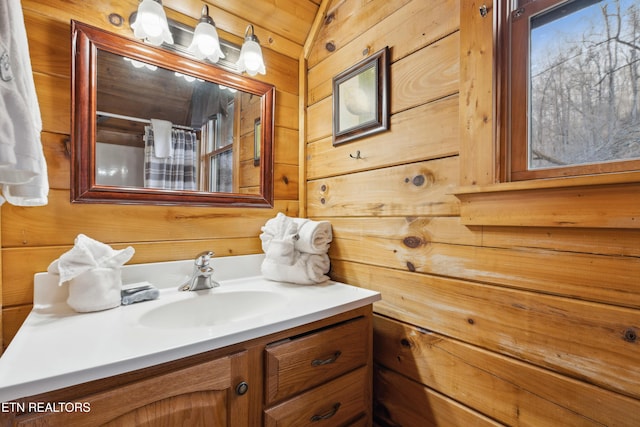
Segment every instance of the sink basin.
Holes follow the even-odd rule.
[[[141,316],[139,321],[141,325],[156,328],[189,328],[206,327],[255,318],[283,308],[286,304],[286,298],[282,293],[266,290],[244,290],[220,291],[216,289],[211,291],[188,292],[188,298],[169,303],[151,310]]]

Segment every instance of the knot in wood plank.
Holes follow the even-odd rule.
[[[633,328],[629,328],[625,330],[624,335],[624,340],[628,342],[632,343],[636,342],[637,338],[637,333]]]
[[[422,173],[409,178],[409,177],[405,178],[405,183],[410,183],[417,187],[420,187],[426,185],[432,185],[435,181],[433,174],[429,173]]]
[[[408,247],[411,248],[417,248],[424,245],[426,242],[421,237],[417,236],[408,236],[403,239],[403,244]]]

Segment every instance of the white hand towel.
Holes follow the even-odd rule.
[[[155,157],[160,158],[166,158],[173,157],[172,128],[173,124],[169,121],[157,119],[150,119],[153,132],[154,150]]]
[[[294,238],[297,234],[297,227],[293,219],[280,212],[273,218],[269,219],[261,229],[262,232],[260,236],[263,251],[265,254],[269,251],[269,247],[272,240],[281,240],[290,238]]]
[[[122,286],[121,271],[119,268],[93,268],[75,277],[69,281],[69,295],[67,301],[68,305],[78,312],[88,312],[104,310],[116,307],[121,304],[121,290]]]
[[[294,243],[294,236],[289,236],[282,239],[273,239],[270,241],[268,249],[265,253],[265,258],[270,260],[271,262],[284,265],[292,265],[296,259],[296,253]]]
[[[131,259],[135,251],[131,246],[121,250],[114,250],[110,246],[92,239],[82,233],[76,237],[74,247],[49,265],[48,272],[60,275],[59,285],[71,280],[90,270],[97,268],[118,269]]]
[[[295,218],[293,219],[297,226],[299,239],[295,241],[295,247],[297,251],[315,254],[327,253],[332,239],[332,228],[329,221],[315,221],[303,218]]]
[[[267,258],[264,259],[261,268],[262,275],[268,280],[286,282],[303,285],[312,285],[326,283],[330,278],[326,275],[330,268],[330,261],[327,254],[312,254],[296,252],[296,259],[294,265],[285,265],[277,263]]]
[[[5,0],[0,2],[0,180],[3,196],[0,196],[0,205],[6,200],[12,204],[22,206],[39,206],[47,204],[49,188],[46,163],[40,138],[42,123],[35,87],[29,54],[29,50],[21,4],[20,0]]]

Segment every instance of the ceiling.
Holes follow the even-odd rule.
[[[255,32],[260,41],[261,45],[291,58],[298,59],[323,0],[173,0],[162,0],[169,18],[180,19],[176,16],[172,16],[172,10],[197,20],[200,16],[203,4],[207,4],[209,8],[209,13],[215,23],[222,38],[240,44],[248,24],[253,24]],[[190,24],[195,27],[195,21]]]

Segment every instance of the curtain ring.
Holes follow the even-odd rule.
[[[350,157],[356,159],[362,159],[360,152],[360,150],[357,150],[355,157],[353,154],[349,154]]]

